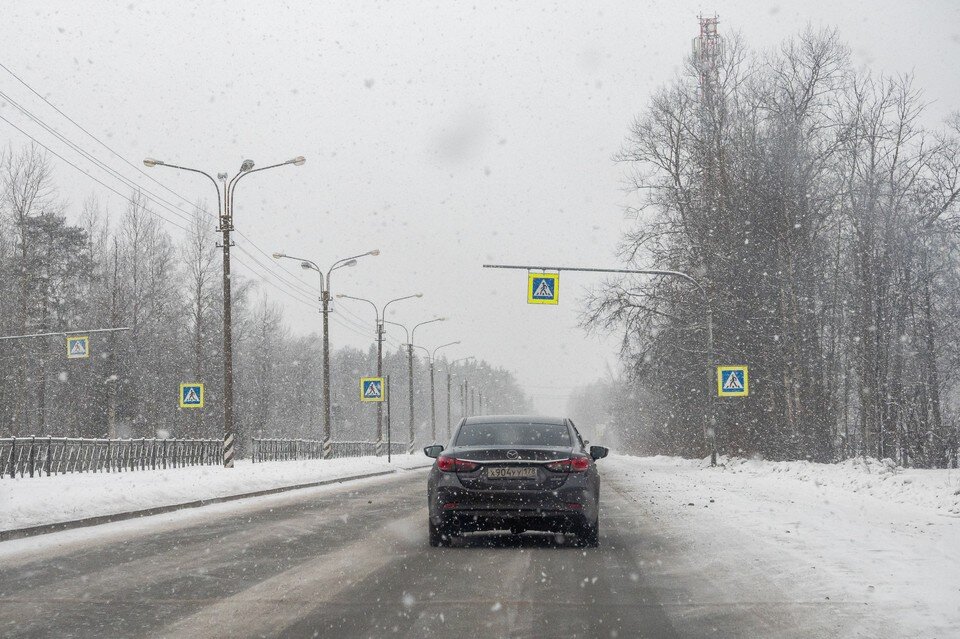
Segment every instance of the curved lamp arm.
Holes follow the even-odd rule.
[[[413,298],[420,298],[424,295],[421,293],[417,293],[415,294],[409,295],[393,299],[385,303],[382,310],[382,314],[381,319],[385,318],[387,307],[391,304],[395,302]]]
[[[451,346],[460,344],[460,340],[441,345],[434,348],[432,355],[432,359],[435,359],[437,351],[443,348]]]
[[[412,345],[414,344],[410,345],[414,348],[419,349],[425,352],[426,355],[428,360],[430,360],[430,352],[427,348],[417,345]]]
[[[298,166],[302,166],[306,160],[302,155],[298,157],[279,163],[259,168],[251,169],[244,171],[242,170],[230,180],[225,190],[225,200],[228,202],[232,201],[233,193],[239,180],[245,176],[258,172],[267,170],[291,164]]]
[[[197,173],[205,176],[214,184],[217,195],[218,205],[218,217],[224,216],[223,204],[221,197],[220,187],[216,180],[208,173],[204,171],[188,167],[170,164],[166,163],[162,161],[150,158],[146,158],[143,162],[145,166],[149,167],[160,166]]]
[[[365,298],[361,298],[345,294],[337,294],[335,297],[345,299],[352,299],[352,300],[365,302],[373,306],[375,313],[375,318],[378,323],[380,320],[380,313],[378,308],[374,302],[370,300]]]
[[[330,282],[332,271],[344,267],[356,265],[358,259],[367,256],[375,256],[379,255],[379,249],[375,249],[365,253],[340,259],[333,263],[327,271],[325,284],[323,281],[323,275],[321,272],[321,280],[323,292],[329,295],[331,288],[331,284]]]
[[[409,331],[406,326],[400,323],[387,320],[384,320],[384,323],[389,324],[403,328],[406,334],[407,339],[406,344],[409,345],[410,343],[410,335]]]

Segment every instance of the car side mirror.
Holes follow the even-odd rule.
[[[426,456],[432,458],[436,458],[442,453],[444,449],[444,445],[432,445],[424,448],[423,451]]]
[[[607,456],[609,452],[608,448],[601,446],[590,446],[590,455],[594,460],[598,460]]]

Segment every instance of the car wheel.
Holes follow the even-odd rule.
[[[428,520],[429,544],[432,547],[448,546],[451,540],[449,530],[445,527],[435,525],[432,520]]]
[[[581,546],[594,548],[599,546],[599,518],[592,523],[584,523],[580,528],[578,533],[579,541]]]

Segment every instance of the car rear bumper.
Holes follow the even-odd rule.
[[[500,511],[496,512],[486,511],[465,511],[447,512],[440,516],[437,525],[458,533],[497,530],[510,530],[515,529],[556,532],[578,532],[589,520],[580,512],[560,512]]]
[[[584,487],[569,486],[553,491],[507,491],[473,490],[460,487],[437,487],[431,499],[430,515],[435,525],[450,526],[462,531],[521,528],[531,530],[550,530],[567,531],[597,519],[597,501],[594,492]]]

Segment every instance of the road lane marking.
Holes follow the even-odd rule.
[[[331,601],[341,592],[387,564],[407,557],[421,541],[422,536],[411,532],[425,528],[426,507],[407,517],[390,522],[368,533],[365,537],[309,562],[296,566],[262,581],[234,595],[207,606],[196,613],[154,633],[158,637],[227,637],[275,635],[277,631]]]

